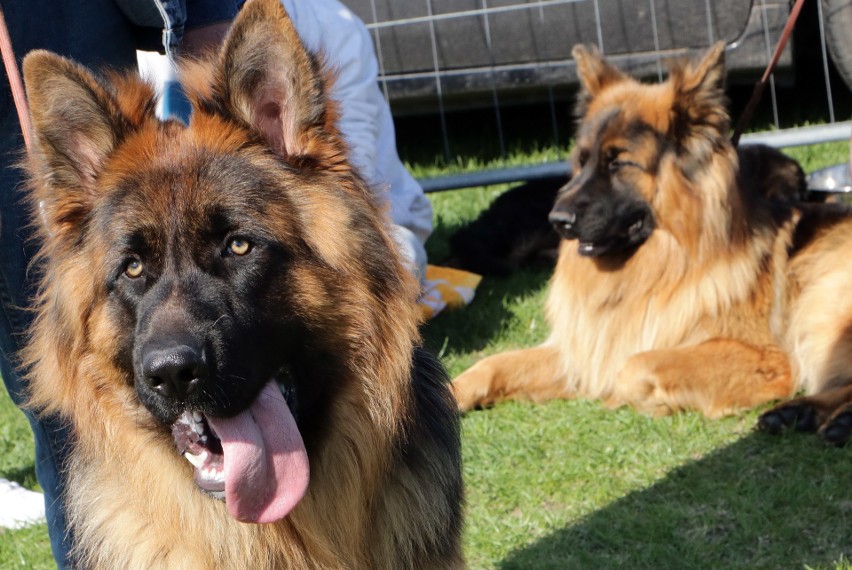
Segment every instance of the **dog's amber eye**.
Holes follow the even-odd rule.
[[[250,250],[251,246],[250,242],[244,239],[240,238],[234,238],[229,241],[228,245],[228,249],[234,254],[240,256],[247,254]]]
[[[125,275],[131,278],[137,278],[141,276],[144,270],[144,266],[141,261],[137,259],[132,259],[127,265],[125,269]]]

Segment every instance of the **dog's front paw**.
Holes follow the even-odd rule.
[[[454,380],[450,385],[451,390],[458,406],[458,410],[462,413],[472,410],[489,407],[494,403],[491,393],[493,373],[487,366],[477,363]]]

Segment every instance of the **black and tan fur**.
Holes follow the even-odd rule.
[[[29,163],[35,224],[41,229],[43,274],[35,324],[26,354],[33,407],[69,420],[75,435],[66,500],[79,567],[108,569],[455,568],[463,566],[460,544],[462,492],[457,414],[440,365],[419,347],[416,283],[403,266],[369,189],[347,161],[347,150],[335,126],[336,109],[328,97],[328,74],[305,50],[278,0],[251,0],[243,9],[219,53],[209,62],[196,63],[184,75],[194,110],[189,126],[155,119],[153,90],[136,77],[99,77],[70,61],[44,51],[28,54],[23,67],[34,119],[36,147]],[[287,386],[311,465],[308,492],[287,517],[273,524],[245,524],[231,518],[223,502],[203,494],[193,482],[192,466],[179,455],[168,424],[184,407],[227,417],[244,409],[271,375]],[[198,390],[184,398],[159,390],[140,375],[139,355],[151,341],[168,347],[176,339],[198,339],[209,352]]]
[[[719,44],[698,61],[674,62],[667,82],[645,85],[613,68],[594,51],[578,46],[574,52],[583,89],[578,105],[579,126],[571,182],[560,192],[550,216],[563,238],[546,306],[552,331],[548,340],[538,347],[499,354],[484,359],[454,380],[453,388],[463,410],[505,399],[600,398],[614,406],[626,404],[657,415],[695,408],[712,418],[792,395],[800,389],[810,396],[764,414],[760,425],[775,430],[808,416],[799,426],[819,430],[825,439],[839,444],[849,439],[852,407],[852,302],[845,292],[852,280],[848,254],[852,249],[852,217],[847,209],[771,198],[772,192],[744,183],[736,152],[729,140],[729,121],[723,90],[723,45]]]

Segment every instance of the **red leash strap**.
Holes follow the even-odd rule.
[[[736,147],[743,132],[750,121],[755,110],[762,97],[763,92],[771,74],[778,61],[791,34],[805,0],[796,0],[775,50],[765,71],[761,79],[756,85],[752,95],[738,121],[732,139],[732,144]]]
[[[2,5],[0,5],[0,51],[2,51],[2,57],[17,111],[26,148],[29,153],[31,147],[31,124],[29,111],[22,80],[15,58],[8,29],[5,20]]]

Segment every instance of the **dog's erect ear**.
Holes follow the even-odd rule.
[[[725,72],[724,52],[725,48],[724,42],[716,42],[699,61],[682,61],[673,63],[670,72],[670,80],[675,91],[675,114],[692,123],[696,121],[714,126],[726,135],[729,120],[726,108],[726,102],[724,90]]]
[[[620,70],[606,62],[596,47],[579,44],[573,47],[572,54],[576,64],[578,77],[587,97],[596,97],[604,88],[627,78]]]
[[[241,11],[229,32],[219,56],[214,87],[229,113],[252,127],[264,137],[273,150],[286,159],[313,156],[320,151],[318,143],[327,136],[333,107],[327,98],[325,80],[321,66],[307,51],[279,0],[250,0]]]
[[[683,61],[673,64],[671,71],[671,77],[680,95],[696,95],[705,92],[716,92],[723,89],[725,74],[725,63],[724,58],[725,46],[724,42],[718,42],[712,46],[708,50],[699,61]]]
[[[42,216],[53,233],[59,233],[63,227],[76,227],[85,217],[98,194],[96,181],[110,155],[122,139],[138,127],[140,122],[154,116],[154,94],[148,85],[138,84],[140,89],[130,90],[124,101],[118,100],[108,86],[85,68],[69,60],[46,51],[30,52],[24,59],[23,70],[33,123],[34,145],[29,158],[30,171],[36,182],[35,197],[41,204]],[[116,76],[115,81],[125,81]]]
[[[130,127],[121,112],[117,101],[89,71],[71,61],[46,51],[33,51],[24,58],[23,67],[27,96],[30,104],[35,138],[34,158],[49,176],[51,184],[70,189],[90,190],[106,159]]]

